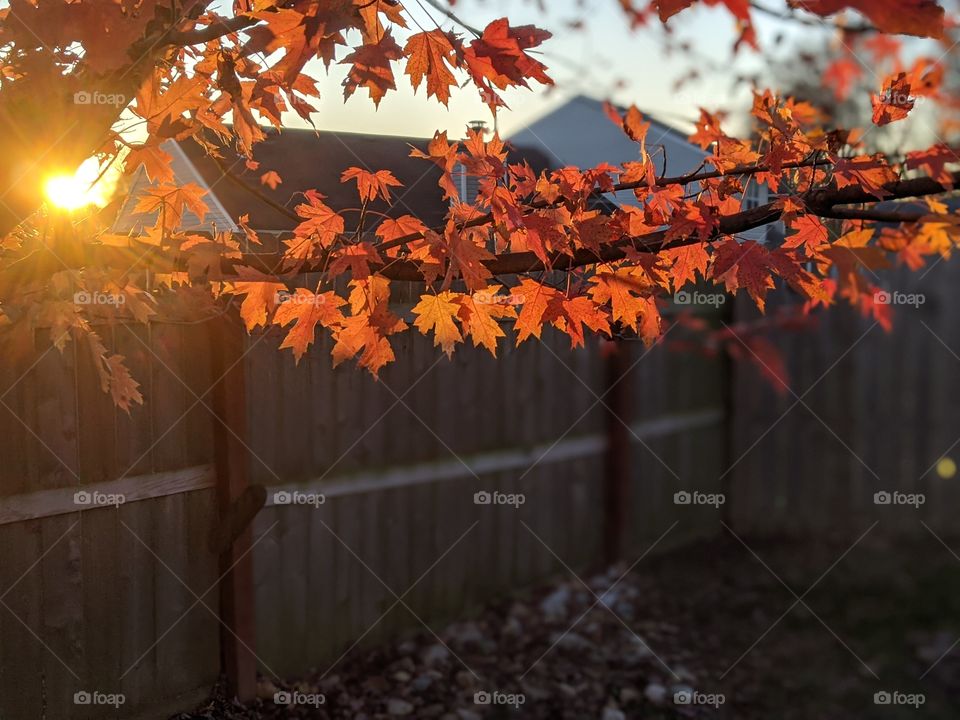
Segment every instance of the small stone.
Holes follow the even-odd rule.
[[[567,608],[570,598],[570,591],[565,587],[562,586],[556,590],[541,601],[540,606],[541,613],[548,622],[555,622],[564,619],[567,615]]]
[[[471,710],[463,709],[456,710],[459,720],[482,720],[481,715]]]
[[[604,708],[601,718],[601,720],[626,720],[625,714],[617,708],[608,706]]]
[[[400,643],[397,647],[397,651],[399,655],[404,656],[412,655],[416,653],[417,647],[416,643],[408,640]]]
[[[477,645],[483,642],[484,636],[477,625],[472,622],[467,622],[458,625],[452,626],[449,631],[450,640],[463,648],[471,645]]]
[[[410,702],[395,698],[391,698],[387,700],[387,710],[390,715],[397,716],[405,716],[411,714],[415,708]]]
[[[668,693],[667,688],[661,684],[657,683],[649,683],[644,690],[644,695],[648,701],[657,706],[663,706],[666,704]]]
[[[465,671],[461,671],[456,674],[455,679],[456,683],[461,687],[465,689],[471,688],[475,686],[476,678],[469,672]]]
[[[417,692],[422,692],[428,689],[433,684],[433,678],[426,674],[421,674],[416,677],[411,684],[412,689]]]
[[[503,625],[501,631],[503,636],[514,638],[522,636],[523,632],[523,624],[515,617],[511,615]]]
[[[634,688],[628,687],[626,688],[622,688],[620,692],[620,702],[625,705],[637,701],[641,698],[641,693]]]
[[[409,682],[411,678],[410,672],[403,671],[399,671],[393,674],[393,679],[398,682],[403,683]]]
[[[575,651],[583,651],[593,649],[593,643],[577,633],[570,632],[554,639],[558,648]]]
[[[367,691],[377,694],[385,692],[390,689],[390,684],[384,676],[380,675],[372,675],[362,684]]]
[[[424,664],[428,666],[444,663],[449,659],[449,651],[442,644],[434,644],[427,648],[421,656]]]
[[[257,682],[257,697],[266,700],[273,700],[274,694],[279,691],[276,686],[268,679],[264,678],[260,678]]]

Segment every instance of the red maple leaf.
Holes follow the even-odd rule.
[[[943,37],[944,25],[944,11],[935,0],[789,0],[790,5],[824,17],[844,10],[848,8],[857,10],[864,15],[882,32],[892,34],[902,34],[938,38]]]
[[[350,97],[358,87],[366,87],[374,104],[378,106],[387,91],[396,89],[393,71],[389,62],[403,58],[403,51],[387,30],[378,42],[365,44],[357,48],[342,60],[341,64],[351,65],[343,85],[345,99]]]
[[[538,46],[545,40],[551,37],[550,33],[530,25],[511,27],[506,18],[501,18],[488,24],[481,37],[474,40],[464,48],[464,56],[468,71],[477,86],[488,93],[487,102],[490,106],[503,104],[491,87],[496,87],[502,90],[512,86],[529,87],[526,79],[532,79],[548,86],[554,82],[546,73],[546,67],[527,53],[528,49]]]
[[[872,120],[875,125],[882,126],[906,118],[915,105],[915,100],[911,93],[911,87],[909,79],[906,73],[901,72],[885,78],[880,94],[873,95],[871,99],[873,110]]]

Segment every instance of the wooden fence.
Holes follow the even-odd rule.
[[[878,520],[877,530],[927,532],[922,523],[937,533],[958,533],[953,514],[960,499],[960,476],[951,475],[950,460],[960,464],[960,277],[960,269],[955,262],[939,262],[928,272],[888,272],[875,280],[894,303],[894,332],[888,333],[871,319],[843,306],[825,315],[813,333],[783,333],[773,339],[790,366],[790,390],[778,395],[747,365],[739,366],[733,380],[730,513],[735,525],[741,532],[810,534],[837,531],[859,534]],[[876,504],[875,493],[909,495],[923,494],[923,505]]]
[[[242,623],[250,607],[231,604],[243,587],[242,573],[220,582],[225,568],[210,539],[223,531],[224,505],[222,441],[247,446],[249,482],[267,487],[267,502],[252,524],[248,555],[237,553],[237,569],[252,558],[253,636],[250,651],[263,674],[287,675],[326,669],[354,643],[373,644],[404,628],[433,627],[500,594],[570,568],[580,573],[614,550],[634,558],[667,530],[661,548],[718,530],[719,514],[712,509],[674,504],[674,492],[717,490],[725,458],[721,364],[626,342],[615,365],[596,344],[574,351],[550,330],[541,342],[503,349],[498,360],[464,347],[449,362],[420,335],[404,334],[380,383],[352,367],[329,368],[329,341],[321,338],[297,367],[288,352],[276,352],[277,334],[253,335],[243,348],[247,432],[232,438],[215,418],[210,324],[154,323],[147,328],[113,327],[106,338],[144,385],[145,405],[125,414],[98,391],[89,355],[82,349],[51,350],[39,335],[37,351],[24,365],[0,370],[0,719],[163,716],[167,710],[186,707],[207,693],[231,652],[245,652],[221,627],[220,616]],[[75,504],[79,492],[126,495],[117,508]],[[79,693],[123,694],[121,709],[86,703]],[[514,500],[516,505],[475,502],[483,491]],[[617,407],[624,422],[612,418],[607,407]],[[228,607],[220,599],[226,581]]]

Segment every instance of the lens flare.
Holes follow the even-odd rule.
[[[939,476],[944,479],[950,479],[956,474],[957,468],[955,461],[950,458],[946,457],[939,460],[936,467],[936,471]]]
[[[79,167],[73,175],[63,174],[50,177],[44,185],[44,193],[48,201],[59,208],[69,211],[74,211],[91,205],[101,207],[108,204],[115,188],[118,174],[110,167],[101,177],[102,167],[96,158],[88,158]]]

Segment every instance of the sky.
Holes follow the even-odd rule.
[[[512,25],[533,24],[554,33],[537,56],[557,83],[553,88],[531,83],[532,90],[510,90],[504,96],[511,109],[499,112],[498,123],[502,135],[508,136],[577,93],[634,105],[664,121],[688,130],[701,105],[712,110],[750,102],[747,91],[732,99],[729,91],[732,72],[725,78],[714,77],[676,92],[672,85],[697,62],[677,54],[665,58],[662,49],[663,28],[656,19],[651,26],[632,31],[616,0],[553,0],[542,5],[535,0],[459,0],[453,9],[461,20],[479,29],[498,17],[508,17]],[[395,65],[398,90],[387,94],[377,111],[362,89],[343,104],[341,84],[346,68],[333,66],[328,76],[320,62],[308,64],[307,71],[319,81],[321,100],[314,121],[319,129],[427,137],[439,129],[459,138],[469,120],[485,120],[492,126],[492,116],[472,86],[454,91],[448,108],[425,96],[424,87],[415,95],[399,63]],[[675,37],[690,41],[702,55],[727,63],[736,34],[732,17],[724,7],[694,7],[669,21]],[[404,4],[423,28],[434,27],[434,19],[444,28],[467,34],[464,30],[425,3],[410,0]],[[764,17],[755,18],[762,42],[774,42],[776,34],[796,32],[792,24]],[[748,50],[742,50],[735,67],[749,70],[757,68],[758,59]],[[581,29],[571,29],[568,23],[579,19],[584,23]],[[289,125],[304,124],[296,116],[289,117]]]

